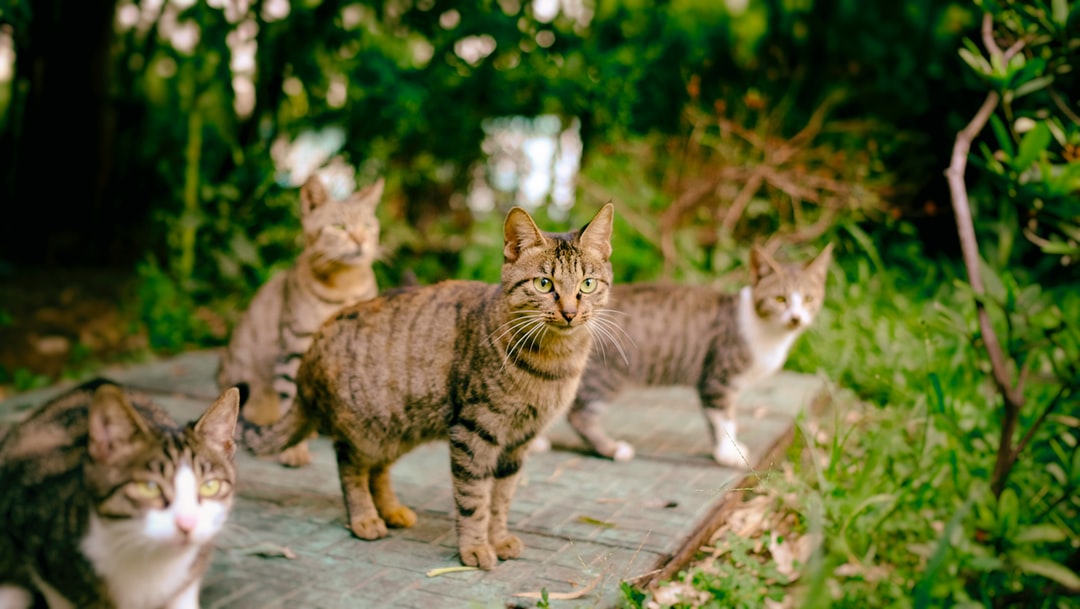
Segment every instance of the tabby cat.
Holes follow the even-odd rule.
[[[379,224],[374,211],[384,189],[383,179],[343,200],[332,200],[319,176],[312,175],[300,190],[301,212],[305,246],[292,267],[275,275],[260,288],[233,332],[228,347],[221,360],[217,376],[219,389],[246,382],[251,394],[243,415],[251,421],[264,424],[276,420],[290,407],[296,393],[295,378],[301,356],[310,344],[314,331],[339,308],[376,296],[377,285],[372,266],[378,254]],[[279,455],[279,461],[290,466],[300,466],[311,461],[305,442]]]
[[[197,609],[201,579],[210,562],[212,541],[228,519],[233,499],[235,446],[233,438],[239,411],[239,391],[230,387],[197,421],[180,428],[163,410],[148,399],[104,379],[94,379],[45,404],[4,435],[0,445],[0,608],[30,607],[38,595],[52,608]]]
[[[515,207],[504,222],[504,260],[500,285],[469,281],[447,281],[432,285],[391,290],[374,299],[342,310],[321,328],[298,370],[298,398],[293,409],[271,427],[245,426],[244,441],[256,454],[271,454],[304,439],[314,429],[333,438],[351,531],[362,539],[385,537],[388,528],[414,525],[416,513],[399,502],[391,487],[390,468],[397,459],[421,443],[448,438],[460,560],[466,565],[491,570],[499,560],[519,557],[524,544],[507,530],[508,511],[529,441],[571,403],[586,365],[598,319],[607,300],[612,274],[610,263],[613,207],[609,202],[583,229],[566,233],[541,232],[527,212]]]
[[[780,264],[756,247],[750,252],[750,284],[735,294],[724,294],[711,287],[654,283],[618,284],[612,291],[608,309],[620,312],[620,324],[625,333],[622,340],[635,346],[623,350],[625,358],[603,353],[598,342],[568,417],[570,424],[597,454],[620,461],[633,459],[635,449],[627,442],[614,440],[603,429],[600,419],[611,401],[628,386],[690,385],[696,388],[711,432],[714,460],[725,466],[743,468],[749,467],[747,448],[736,439],[735,402],[742,391],[781,369],[794,341],[813,321],[824,300],[826,276],[832,249],[831,243],[806,264]],[[544,449],[546,438],[538,438],[533,448]]]

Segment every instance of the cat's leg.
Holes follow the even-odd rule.
[[[283,346],[286,350],[275,362],[274,368],[273,387],[278,399],[275,407],[274,420],[278,419],[293,407],[297,391],[295,379],[299,368],[303,351],[297,352],[288,350],[289,348],[298,349],[299,345],[295,343],[300,339],[294,336],[290,341],[283,337]],[[278,456],[278,461],[288,467],[301,467],[310,463],[312,458],[307,441],[303,441],[282,451]],[[315,437],[314,432],[308,437]]]
[[[417,517],[414,511],[408,507],[400,503],[392,487],[389,472],[389,466],[372,468],[370,475],[370,488],[375,505],[379,514],[383,519],[388,527],[405,528],[411,527],[415,524]]]
[[[449,439],[453,492],[456,510],[456,526],[460,558],[464,565],[488,569],[495,568],[498,559],[496,551],[489,541],[488,533],[490,519],[493,476],[499,453],[497,444],[480,437],[478,424],[471,421],[467,424],[456,424],[450,428]],[[485,431],[484,435],[490,439],[490,433]]]
[[[608,401],[590,396],[588,398],[580,397],[576,399],[567,416],[569,422],[585,442],[599,455],[618,461],[628,461],[634,458],[635,451],[632,445],[624,441],[618,441],[607,434],[602,424],[602,417],[608,407]]]
[[[6,584],[0,584],[0,609],[29,609],[33,606],[34,599],[31,591],[21,586]]]
[[[199,577],[191,582],[170,601],[166,604],[164,609],[199,609],[199,595],[202,578]]]
[[[347,441],[338,441],[334,443],[336,454],[340,481],[346,505],[349,521],[349,527],[356,536],[363,539],[373,540],[385,537],[388,533],[386,524],[379,515],[370,492],[370,465],[360,462],[360,457]]]
[[[735,407],[735,392],[718,381],[712,384],[705,383],[699,392],[704,414],[710,428],[714,459],[719,465],[739,469],[750,469],[753,465],[749,462],[750,454],[748,448],[737,440],[737,431]]]
[[[504,560],[519,557],[524,548],[523,542],[516,536],[508,532],[508,518],[510,507],[516,488],[520,471],[525,455],[529,450],[527,445],[501,454],[494,476],[490,508],[491,513],[488,532],[488,537],[498,557]]]

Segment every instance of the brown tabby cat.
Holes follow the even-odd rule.
[[[372,266],[378,254],[379,224],[374,211],[384,189],[383,179],[343,200],[332,200],[320,178],[313,174],[300,189],[301,215],[305,241],[304,249],[292,267],[277,274],[259,289],[232,334],[229,345],[220,362],[217,379],[220,390],[245,382],[252,393],[243,413],[247,419],[262,424],[274,422],[290,407],[296,393],[295,379],[301,356],[307,349],[317,328],[338,309],[376,296],[377,286]],[[279,455],[279,461],[290,466],[300,466],[311,461],[306,443],[302,443]]]
[[[464,564],[491,570],[499,560],[519,557],[524,544],[507,530],[508,511],[529,441],[571,402],[587,362],[596,320],[606,302],[612,275],[610,263],[613,207],[609,202],[582,230],[565,233],[542,233],[525,210],[513,208],[504,223],[504,258],[501,285],[450,280],[430,286],[394,290],[341,311],[321,328],[300,366],[296,406],[272,427],[245,427],[244,441],[256,454],[269,454],[296,443],[315,429],[333,438],[351,530],[358,538],[377,539],[387,535],[387,528],[414,525],[416,514],[398,501],[391,487],[390,468],[396,460],[421,443],[449,439],[460,559]]]
[[[748,449],[736,439],[735,402],[742,391],[782,368],[794,340],[807,328],[819,311],[825,295],[826,274],[832,251],[831,243],[807,264],[780,264],[755,247],[750,254],[751,284],[736,294],[724,294],[711,287],[656,283],[618,284],[612,291],[608,309],[621,312],[620,325],[635,348],[623,349],[626,358],[605,356],[597,345],[568,416],[570,424],[597,454],[620,461],[632,459],[635,451],[629,443],[614,440],[604,431],[600,420],[609,403],[624,389],[633,385],[688,385],[696,388],[711,432],[714,460],[725,466],[747,468]],[[545,439],[539,437],[535,447],[545,449]]]
[[[213,540],[228,518],[233,498],[235,445],[233,439],[239,408],[239,391],[231,387],[195,422],[179,428],[163,410],[144,396],[123,389],[103,378],[82,385],[40,407],[0,439],[0,604],[5,609],[31,606],[37,594],[53,609],[74,607],[102,609],[197,609],[201,578],[209,564]]]

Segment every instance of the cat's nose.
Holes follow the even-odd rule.
[[[191,532],[197,526],[197,516],[193,514],[177,514],[175,520],[177,528],[182,532],[186,534]]]
[[[570,324],[577,314],[577,310],[564,310],[560,311],[563,318]]]
[[[796,328],[802,325],[803,321],[802,315],[794,314],[790,317],[789,324],[792,328]]]

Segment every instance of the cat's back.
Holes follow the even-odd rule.
[[[712,331],[736,312],[736,296],[714,286],[685,284],[667,281],[622,283],[612,286],[609,309],[617,312],[616,320],[633,336],[669,336],[695,334]]]

